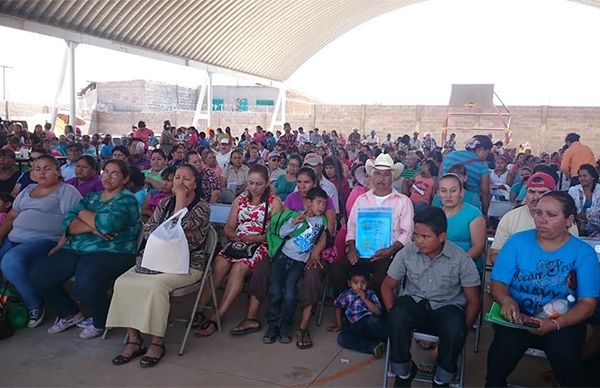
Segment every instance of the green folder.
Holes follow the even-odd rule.
[[[484,319],[489,322],[512,328],[530,330],[534,328],[521,324],[514,323],[507,320],[501,315],[501,306],[498,302],[493,302],[490,311],[486,313]]]

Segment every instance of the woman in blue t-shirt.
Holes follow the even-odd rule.
[[[536,229],[522,231],[511,236],[500,251],[491,275],[491,296],[500,304],[503,317],[512,322],[521,323],[525,321],[539,326],[528,330],[495,325],[494,338],[488,354],[486,386],[506,386],[506,379],[528,348],[535,347],[544,351],[556,375],[561,386],[584,386],[584,373],[581,355],[586,333],[585,321],[591,316],[595,309],[600,288],[600,266],[594,249],[586,243],[570,235],[567,229],[574,221],[576,210],[574,201],[566,192],[554,191],[544,195],[538,203],[534,215]],[[577,302],[563,315],[547,319],[531,318],[540,312],[544,305],[556,299],[566,299],[570,295],[576,296]]]

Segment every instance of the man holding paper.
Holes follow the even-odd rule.
[[[378,291],[394,255],[402,248],[410,243],[413,231],[413,207],[409,198],[395,190],[392,186],[392,182],[401,174],[404,166],[400,163],[394,163],[390,155],[381,153],[375,161],[367,160],[365,167],[367,174],[371,176],[371,190],[358,197],[348,217],[348,229],[346,240],[348,245],[347,260],[341,259],[332,266],[332,274],[335,287],[345,288],[346,273],[350,267],[359,264],[368,266],[373,275],[372,280],[372,288]]]

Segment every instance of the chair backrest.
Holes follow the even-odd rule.
[[[140,230],[138,234],[136,248],[136,252],[139,252],[142,246],[144,239],[144,222],[142,221],[140,221]]]
[[[488,211],[488,217],[496,217],[500,218],[515,207],[515,202],[510,202],[491,199],[490,204]]]
[[[598,260],[600,263],[600,239],[596,239],[590,238],[580,237],[580,239],[584,241],[594,248],[595,251],[597,255]]]
[[[235,193],[231,190],[226,188],[222,188],[221,191],[221,203],[226,204],[232,204],[235,198]]]
[[[217,224],[226,224],[232,206],[228,204],[210,204],[210,222]]]

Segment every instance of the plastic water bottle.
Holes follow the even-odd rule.
[[[546,319],[555,319],[564,314],[569,310],[570,305],[574,303],[576,299],[573,295],[568,295],[566,299],[555,299],[551,301],[544,305],[540,312],[536,316],[537,318]]]

